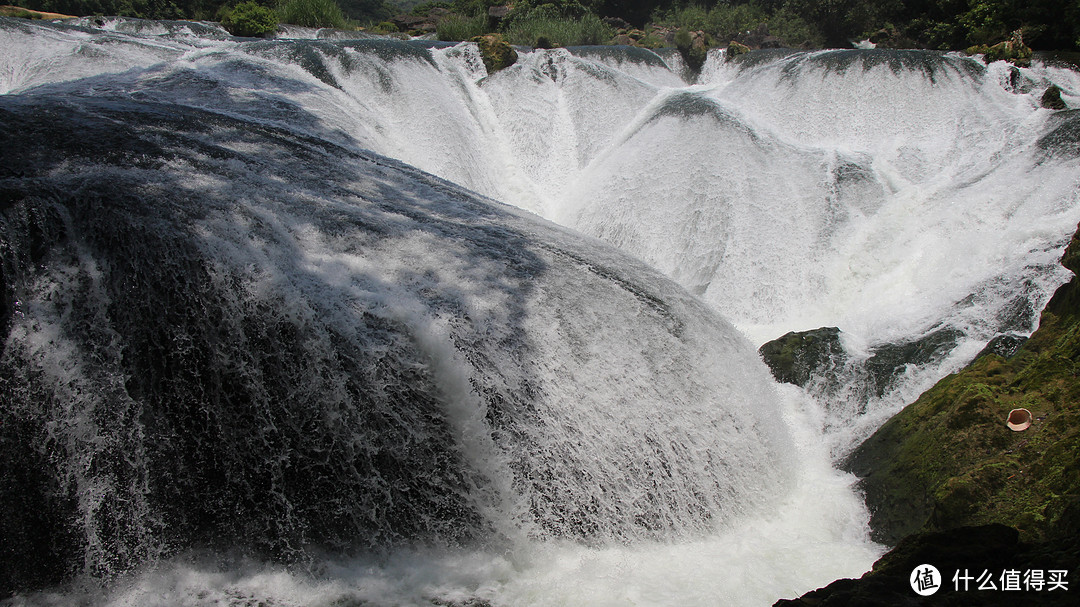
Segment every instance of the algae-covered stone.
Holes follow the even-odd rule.
[[[488,73],[492,74],[513,64],[517,61],[517,54],[511,45],[504,40],[500,34],[487,34],[474,37],[470,41],[478,44],[481,56]]]
[[[725,60],[730,61],[736,57],[746,53],[751,50],[748,46],[735,41],[731,41],[728,46],[726,51]]]
[[[853,452],[842,467],[861,477],[860,485],[872,514],[871,525],[874,539],[889,545],[914,532],[995,523],[1016,527],[1027,541],[1059,536],[1069,526],[1080,501],[1080,457],[1075,446],[1080,443],[1080,282],[1075,278],[1057,291],[1042,313],[1038,330],[1008,359],[989,352],[960,372],[946,377],[885,424]],[[1024,432],[1013,432],[1004,424],[1010,410],[1023,407],[1033,412],[1034,424]],[[1075,272],[1080,263],[1080,242],[1075,235],[1061,262]]]
[[[759,353],[771,370],[777,381],[806,387],[814,376],[820,376],[842,365],[846,357],[840,341],[840,330],[836,327],[826,327],[808,331],[791,332],[759,347]]]

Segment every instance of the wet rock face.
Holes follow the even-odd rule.
[[[1050,85],[1043,94],[1040,101],[1040,105],[1044,108],[1055,110],[1063,110],[1067,107],[1061,96],[1061,89],[1056,85]]]
[[[954,329],[943,328],[932,332],[917,340],[892,344],[886,344],[875,348],[874,353],[865,363],[870,385],[874,393],[879,397],[887,391],[905,371],[909,365],[922,365],[943,359],[956,345],[963,333]]]
[[[1069,592],[1053,591],[1030,589],[1024,586],[1023,577],[1027,571],[1042,571],[1044,581],[1049,580],[1049,571],[1067,571],[1066,582],[1070,591],[1076,583],[1076,569],[1080,562],[1080,536],[1075,534],[1046,542],[1031,544],[1021,543],[1017,529],[995,524],[910,536],[876,562],[872,570],[859,579],[843,579],[792,600],[779,600],[773,607],[815,606],[820,607],[855,605],[891,607],[902,605],[1004,605],[1031,604],[1061,606],[1073,605],[1076,597]],[[909,584],[912,571],[926,564],[932,564],[941,574],[939,590],[927,597],[919,597]],[[1002,576],[1007,571],[1017,571],[1019,590],[1003,591]],[[996,590],[979,590],[978,577],[987,571]]]
[[[806,387],[815,381],[827,386],[836,386],[841,381],[838,374],[842,371],[866,386],[867,393],[880,397],[888,391],[909,367],[932,363],[940,360],[954,349],[962,333],[956,329],[941,328],[918,339],[904,342],[882,344],[874,348],[871,355],[863,361],[851,361],[841,342],[841,331],[835,327],[824,327],[808,331],[792,332],[761,346],[759,353],[770,368],[777,381]]]
[[[819,376],[830,370],[843,365],[847,357],[840,342],[840,330],[836,327],[825,327],[808,331],[791,332],[760,347],[759,353],[771,370],[777,381],[806,387],[815,375]]]
[[[975,357],[977,359],[989,354],[994,354],[1007,359],[1015,355],[1023,344],[1027,341],[1027,338],[1021,335],[1011,334],[1003,334],[994,337],[980,353]]]
[[[1077,472],[1076,442],[1080,437],[1080,386],[1073,361],[1080,359],[1080,338],[1076,337],[1080,319],[1080,288],[1075,279],[1059,289],[1043,311],[1038,330],[1027,339],[1007,334],[997,337],[966,369],[944,378],[885,424],[842,463],[842,467],[860,477],[860,485],[871,512],[872,535],[876,541],[892,545],[911,533],[991,523],[1007,524],[1020,530],[1024,539],[1041,541],[1075,534],[1075,517],[1080,501],[1080,476]],[[1005,425],[1010,410],[1027,408],[1033,416],[1031,428],[1015,433]],[[1075,235],[1061,262],[1072,270],[1080,244]]]

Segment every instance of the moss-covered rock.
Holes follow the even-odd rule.
[[[674,41],[676,47],[682,56],[687,66],[694,72],[699,72],[707,59],[708,49],[711,45],[711,38],[704,32],[681,29],[675,33]]]
[[[517,53],[510,44],[503,39],[501,35],[492,33],[474,37],[470,41],[477,43],[485,66],[490,75],[513,64],[517,61]]]
[[[798,332],[790,332],[781,337],[766,343],[759,348],[759,353],[769,367],[777,381],[806,387],[812,377],[822,375],[843,364],[846,358],[840,339],[840,330],[835,327],[825,327],[813,330]]]
[[[1020,67],[1030,67],[1033,50],[1023,43],[1020,30],[1016,30],[1010,39],[990,46],[984,44],[968,47],[965,52],[970,55],[982,55],[987,63],[1002,60],[1007,61]]]
[[[751,50],[749,46],[740,43],[736,41],[731,41],[728,46],[726,51],[725,60],[729,61],[740,55],[747,53]]]
[[[851,455],[843,466],[859,476],[872,516],[873,539],[890,545],[917,531],[942,530],[967,525],[1001,523],[1018,528],[1023,538],[1037,540],[1057,535],[1070,521],[1080,502],[1080,457],[1075,446],[1080,443],[1080,282],[1075,278],[1057,291],[1042,313],[1039,329],[1009,359],[993,353],[978,358],[961,372],[945,378],[884,425]],[[1023,407],[1031,410],[1035,423],[1024,432],[1013,432],[1004,425],[1010,409]],[[1080,243],[1075,235],[1061,262],[1076,273],[1080,268]]]

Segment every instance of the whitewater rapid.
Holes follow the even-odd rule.
[[[124,112],[145,112],[136,134],[159,112],[185,141],[226,152],[132,156],[132,174],[179,209],[187,191],[212,202],[169,230],[192,231],[194,251],[167,259],[209,258],[216,288],[244,287],[217,304],[242,316],[277,309],[300,338],[292,354],[321,363],[280,373],[300,377],[324,365],[333,369],[312,389],[282,388],[280,393],[317,402],[327,390],[338,400],[322,406],[327,418],[349,417],[349,361],[367,346],[339,350],[358,321],[406,329],[379,347],[405,376],[427,373],[447,423],[417,433],[452,435],[455,449],[417,455],[403,448],[392,478],[375,472],[349,480],[351,491],[403,496],[395,482],[418,482],[411,506],[433,521],[399,520],[378,496],[362,503],[373,515],[336,514],[379,540],[331,538],[338,552],[313,549],[295,566],[186,546],[178,553],[151,537],[165,527],[148,504],[133,505],[118,540],[137,554],[111,576],[106,530],[74,585],[12,599],[12,604],[189,605],[271,603],[279,605],[471,605],[765,605],[867,570],[884,548],[869,541],[866,512],[851,477],[833,468],[837,459],[943,375],[962,367],[996,334],[1030,333],[1047,298],[1070,274],[1056,263],[1080,216],[1075,141],[1048,136],[1076,117],[1039,108],[1038,96],[1053,81],[1071,106],[1080,102],[1078,72],[1040,62],[1028,70],[951,54],[883,51],[771,52],[730,62],[714,51],[695,83],[686,82],[678,56],[628,48],[522,50],[515,66],[488,76],[474,45],[339,39],[330,32],[291,28],[288,39],[236,40],[209,24],[86,19],[67,26],[0,20],[0,93],[16,108],[89,108],[94,134],[125,124]],[[104,380],[77,363],[87,346],[68,336],[72,315],[49,296],[87,283],[99,319],[109,315],[108,264],[75,248],[71,265],[41,276],[12,324],[4,354],[61,386],[57,397],[99,412],[111,406],[87,396]],[[868,396],[859,376],[828,394],[772,383],[753,349],[787,332],[836,325],[852,359],[947,328],[957,342],[928,363],[909,365],[884,394]],[[152,495],[143,473],[85,478],[76,460],[62,466],[83,490],[85,528],[97,530],[99,496]],[[100,420],[72,406],[57,431],[90,458],[120,447],[92,440]],[[271,367],[251,366],[240,342],[213,355],[222,369],[240,368],[256,402],[278,403],[264,381]],[[266,493],[286,531],[307,530],[301,486]],[[73,183],[98,160],[79,157],[34,177]],[[387,414],[401,442],[431,417],[420,408]],[[107,372],[106,384],[139,407],[120,366]],[[396,540],[420,530],[455,541],[415,546]],[[254,416],[269,437],[287,415],[272,411]],[[126,366],[117,337],[107,335],[100,350]],[[397,377],[378,393],[391,405],[404,384]],[[630,258],[639,259],[686,289],[670,287]],[[237,537],[256,537],[264,521],[257,516]],[[220,458],[262,462],[255,450]],[[108,440],[143,442],[130,428]],[[172,186],[153,185],[158,174],[176,176]],[[722,427],[746,428],[728,439]],[[329,443],[352,440],[335,430]]]

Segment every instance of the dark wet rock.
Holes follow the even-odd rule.
[[[806,387],[813,377],[822,375],[842,365],[847,358],[840,341],[840,330],[835,327],[825,327],[808,331],[792,332],[759,347],[759,353],[771,370],[777,381]]]
[[[1044,108],[1055,110],[1063,110],[1067,108],[1066,104],[1061,97],[1061,89],[1056,85],[1050,85],[1043,94],[1040,101],[1040,105]]]
[[[435,24],[426,16],[413,15],[409,14],[402,15],[398,15],[390,19],[390,22],[394,24],[400,31],[408,31],[422,29],[428,31],[435,31]]]
[[[954,348],[962,334],[958,329],[944,328],[932,332],[916,340],[879,346],[874,349],[873,354],[864,364],[869,375],[868,380],[869,386],[875,395],[882,396],[894,385],[896,381],[911,365],[918,366],[942,360]]]
[[[813,606],[818,607],[857,606],[875,607],[914,606],[1023,605],[1070,606],[1075,604],[1074,588],[1080,579],[1076,569],[1080,564],[1080,536],[1073,534],[1038,543],[1022,543],[1016,529],[998,523],[909,536],[875,563],[872,570],[858,579],[842,579],[795,599],[777,601],[773,607]],[[934,566],[942,576],[939,590],[927,597],[917,596],[910,584],[910,577],[915,570],[927,564]],[[1065,580],[1068,590],[1047,590],[1050,584],[1044,584],[1041,590],[1025,586],[1023,577],[1026,571],[1042,571],[1044,582],[1049,580],[1049,570],[1066,571]],[[1005,571],[1016,571],[1018,590],[1002,590]],[[986,571],[996,590],[979,590],[979,577]]]
[[[675,45],[690,70],[696,73],[700,71],[707,57],[707,53],[711,42],[709,36],[702,31],[691,31],[682,29],[675,33]]]
[[[976,357],[976,359],[980,358],[989,354],[993,354],[1008,359],[1015,355],[1023,344],[1028,340],[1026,336],[1014,334],[1003,334],[997,336],[990,340],[987,345]]]
[[[1037,142],[1042,158],[1071,158],[1080,157],[1080,110],[1074,109],[1060,111],[1051,116],[1048,122],[1049,130]]]

